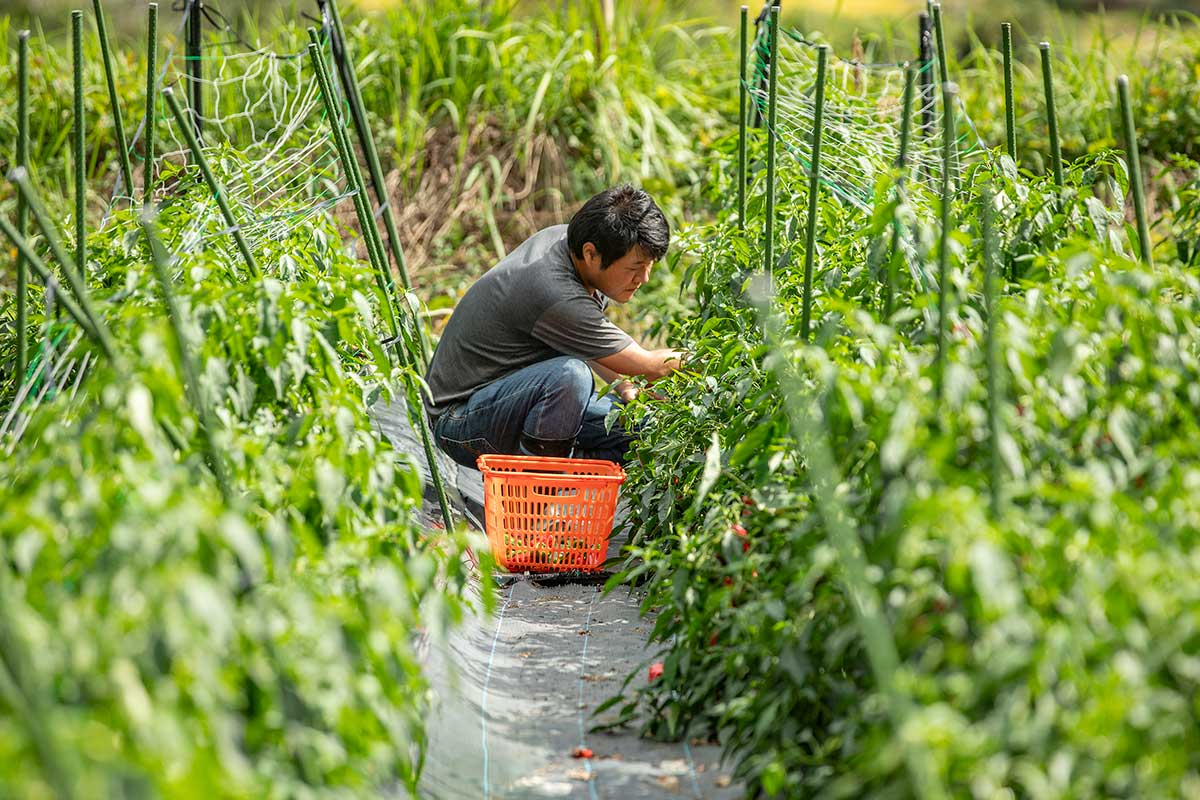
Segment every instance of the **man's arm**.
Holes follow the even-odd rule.
[[[593,363],[612,372],[617,376],[645,376],[652,382],[666,376],[680,367],[683,355],[680,351],[669,348],[647,350],[634,341],[622,350],[612,355],[597,359]],[[611,381],[602,371],[601,377]]]

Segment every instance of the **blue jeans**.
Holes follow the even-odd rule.
[[[599,397],[595,391],[592,371],[585,361],[564,356],[548,360],[514,372],[478,390],[467,400],[444,410],[433,422],[433,432],[438,446],[460,464],[475,468],[477,456],[485,454],[535,455],[601,459],[623,463],[633,437],[617,421],[609,432],[605,430],[605,418],[614,406],[614,396]]]

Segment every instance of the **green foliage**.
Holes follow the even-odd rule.
[[[420,641],[459,619],[467,599],[462,534],[421,530],[421,485],[415,465],[382,442],[367,421],[367,406],[403,378],[381,348],[375,282],[368,267],[347,256],[330,218],[308,213],[303,203],[278,200],[264,210],[290,221],[255,241],[264,278],[251,282],[230,267],[237,257],[195,228],[208,194],[192,172],[178,174],[177,192],[158,218],[165,238],[181,256],[171,264],[188,344],[202,366],[198,397],[214,411],[216,451],[228,466],[235,497],[225,503],[212,476],[200,419],[185,398],[182,374],[136,216],[124,210],[89,241],[91,279],[130,366],[122,370],[100,361],[81,374],[79,388],[27,409],[32,420],[0,468],[6,495],[0,517],[0,755],[0,795],[39,796],[65,785],[73,796],[376,796],[382,791],[415,786],[422,759],[426,686],[417,652]],[[230,150],[222,161],[236,169],[237,154]]]
[[[1065,191],[1019,172],[1006,157],[967,176],[952,213],[948,356],[942,397],[936,396],[937,231],[881,187],[871,219],[826,194],[821,197],[814,345],[799,341],[805,200],[795,176],[781,180],[782,256],[773,278],[781,341],[767,340],[750,300],[761,292],[761,172],[745,235],[730,220],[695,229],[684,243],[697,310],[672,320],[671,341],[693,354],[687,370],[654,386],[666,399],[640,403],[632,413],[647,426],[629,471],[635,533],[623,579],[644,583],[644,608],[657,614],[651,638],[668,647],[660,680],[632,683],[619,699],[622,720],[646,719],[645,732],[658,737],[712,737],[724,745],[740,777],[773,796],[902,797],[916,795],[903,761],[919,747],[953,796],[1190,796],[1200,785],[1200,661],[1196,483],[1200,281],[1162,245],[1154,272],[1131,261],[1133,229],[1124,220],[1125,168],[1116,153],[1101,151],[1070,163]],[[849,578],[818,507],[807,444],[794,438],[788,402],[808,403],[835,458],[829,480],[856,533],[901,662],[893,683],[910,708],[899,730],[890,716],[846,587]],[[983,303],[978,189],[986,181],[994,190],[1006,291],[990,321]],[[989,437],[984,333],[993,324],[1002,356],[1000,437]],[[881,285],[897,220],[912,245],[897,263],[897,312],[885,319]],[[713,193],[728,198],[733,142],[720,142]],[[989,513],[991,448],[1001,458],[1001,511]],[[1193,185],[1175,191],[1179,224],[1194,210]],[[781,373],[801,389],[783,394]]]

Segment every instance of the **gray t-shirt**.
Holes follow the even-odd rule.
[[[493,382],[524,367],[564,355],[589,361],[615,354],[633,342],[632,338],[604,316],[607,299],[599,293],[589,295],[571,260],[567,244],[567,225],[556,225],[543,230],[530,237],[471,286],[454,311],[444,331],[425,377],[433,394],[433,404],[426,400],[427,411],[435,416]]]

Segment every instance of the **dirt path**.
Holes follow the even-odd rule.
[[[538,798],[549,797],[641,799],[678,797],[731,799],[743,795],[719,764],[719,748],[709,745],[651,742],[630,731],[593,733],[593,711],[616,691],[631,669],[644,675],[652,656],[645,639],[651,622],[638,614],[639,598],[621,588],[605,596],[599,585],[543,585],[521,577],[500,586],[494,615],[469,618],[442,644],[430,648],[428,667],[436,696],[435,709],[428,722],[429,752],[421,786],[421,798]],[[478,473],[445,460],[442,472],[450,477],[452,501],[469,522],[478,519],[483,493]],[[379,432],[421,462],[419,443],[409,426],[403,406],[380,404],[371,410]],[[593,758],[574,757],[578,748],[591,750]],[[615,553],[621,542],[615,536],[609,553]]]

